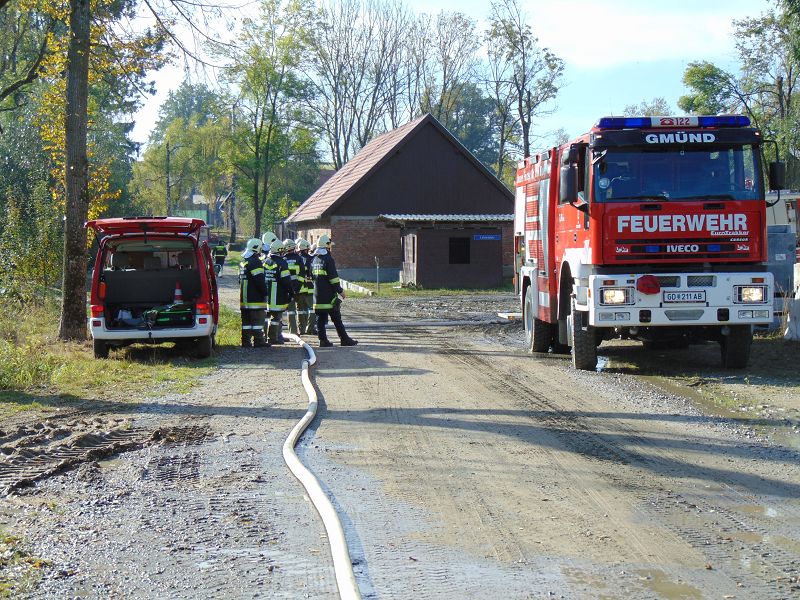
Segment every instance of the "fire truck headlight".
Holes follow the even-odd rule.
[[[602,288],[601,300],[601,304],[606,305],[613,305],[628,304],[630,296],[629,289],[623,288]]]
[[[736,286],[736,297],[739,303],[765,303],[766,288],[763,286]]]

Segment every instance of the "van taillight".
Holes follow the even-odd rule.
[[[90,310],[91,308],[91,316],[94,317],[102,317],[104,312],[104,306],[102,305],[91,305]]]
[[[197,303],[196,306],[196,310],[197,314],[210,314],[210,305],[207,303]]]
[[[98,288],[98,297],[101,299],[105,299],[106,293],[106,283],[104,282],[100,282]]]

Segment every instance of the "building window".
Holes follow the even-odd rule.
[[[470,237],[451,237],[449,240],[449,264],[470,264]]]

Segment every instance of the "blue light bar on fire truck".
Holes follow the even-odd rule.
[[[644,117],[602,117],[595,126],[599,129],[629,129],[652,128],[674,128],[697,127],[745,127],[750,126],[750,119],[743,115],[720,115],[716,116],[691,116],[669,117],[662,116]]]

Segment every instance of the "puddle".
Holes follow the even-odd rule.
[[[700,590],[690,585],[671,580],[663,571],[650,569],[633,571],[638,575],[639,580],[644,587],[658,595],[659,598],[663,598],[667,600],[688,599],[702,599],[703,595]]]
[[[736,505],[735,509],[749,515],[753,515],[770,517],[772,518],[780,516],[780,512],[774,507],[759,505]]]

